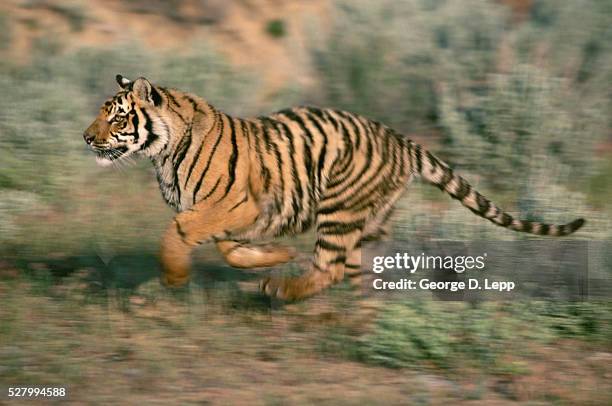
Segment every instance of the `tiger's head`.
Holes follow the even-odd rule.
[[[159,152],[169,137],[167,126],[162,118],[164,114],[163,97],[160,91],[146,79],[142,77],[132,81],[118,74],[115,79],[121,88],[115,96],[105,102],[100,109],[98,115],[94,121],[83,134],[84,140],[97,155],[96,160],[99,165],[107,166],[118,160],[124,159],[134,154],[140,154],[152,156]]]

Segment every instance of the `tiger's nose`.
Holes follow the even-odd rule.
[[[83,133],[83,137],[86,143],[89,145],[93,142],[95,138],[95,134],[92,134],[86,131],[86,132]]]

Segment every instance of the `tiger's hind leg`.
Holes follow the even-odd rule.
[[[274,244],[250,244],[238,241],[230,240],[224,240],[215,242],[217,247],[224,257],[227,263],[233,267],[238,268],[250,268],[269,267],[288,262],[296,256],[296,251],[292,248]]]
[[[362,285],[362,245],[369,242],[389,240],[391,228],[389,220],[393,212],[393,206],[390,204],[378,212],[366,222],[361,239],[360,239],[347,256],[347,260],[345,266],[345,274],[349,279],[351,285],[355,287]]]
[[[314,251],[314,256],[305,273],[297,277],[269,277],[261,282],[260,288],[265,294],[285,300],[296,300],[308,297],[317,293],[344,278],[345,266],[348,254],[361,238],[365,214],[346,212],[335,212],[317,215],[317,239]]]

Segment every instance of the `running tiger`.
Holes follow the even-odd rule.
[[[361,242],[380,238],[387,233],[386,224],[394,205],[414,176],[419,176],[448,194],[477,215],[499,226],[536,235],[563,236],[573,233],[584,224],[583,218],[564,225],[551,225],[515,219],[472,188],[469,183],[439,159],[419,145],[381,123],[345,111],[307,107],[286,109],[268,116],[248,119],[235,118],[221,112],[201,98],[185,92],[153,85],[143,77],[131,81],[117,74],[120,91],[102,106],[96,119],[83,134],[85,141],[97,155],[98,164],[108,165],[134,154],[148,156],[154,165],[163,198],[178,213],[164,234],[161,248],[162,282],[169,286],[181,286],[189,280],[191,250],[203,242],[214,242],[229,264],[241,268],[268,267],[289,261],[295,256],[292,249],[275,244],[257,245],[248,241],[299,233],[314,225],[317,235],[313,257],[308,268],[300,277],[271,277],[262,281],[260,287],[265,294],[287,300],[293,300],[310,296],[360,270]]]

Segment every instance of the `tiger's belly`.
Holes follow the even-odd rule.
[[[315,216],[315,207],[311,205],[308,207],[293,208],[290,210],[285,207],[285,203],[276,199],[267,197],[259,201],[260,213],[253,225],[244,230],[232,234],[232,238],[250,240],[271,238],[294,235],[307,231],[313,225]]]

